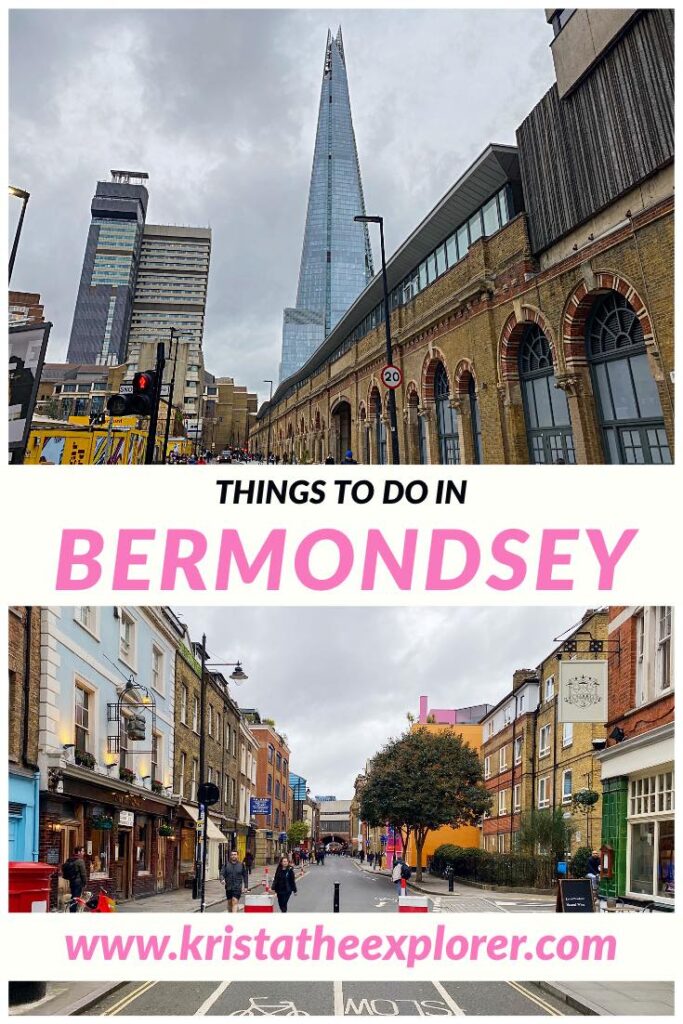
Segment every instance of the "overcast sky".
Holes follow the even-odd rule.
[[[551,31],[540,8],[530,11],[349,11],[15,10],[10,13],[10,180],[32,192],[12,283],[15,289],[41,292],[52,327],[48,361],[65,359],[96,180],[109,177],[111,167],[149,172],[149,222],[212,227],[213,242],[205,336],[205,361],[210,372],[231,376],[266,397],[263,378],[276,377],[280,357],[282,310],[295,301],[327,28],[342,25],[358,149],[368,211],[385,215],[388,252],[392,252],[489,142],[515,143],[515,128],[552,83]],[[19,204],[12,201],[10,230]]]
[[[272,717],[291,743],[291,769],[306,778],[313,793],[351,798],[354,778],[387,739],[407,729],[406,712],[418,715],[420,694],[429,696],[430,707],[452,708],[481,703],[496,704],[511,688],[512,674],[516,668],[535,668],[553,648],[553,640],[578,622],[585,608],[351,608],[186,608],[175,609],[189,626],[193,640],[207,632],[207,650],[212,661],[241,661],[249,680],[230,689],[240,707],[256,707],[263,717]]]

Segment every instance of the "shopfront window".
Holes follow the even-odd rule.
[[[180,872],[188,872],[192,871],[194,867],[195,845],[195,832],[183,828],[181,835],[180,864]]]
[[[575,464],[575,455],[569,409],[565,393],[557,387],[550,345],[542,330],[535,324],[526,327],[519,351],[519,369],[529,450],[533,464]]]
[[[634,894],[674,900],[674,771],[666,769],[649,775],[629,780],[629,891]]]
[[[136,870],[138,874],[149,873],[150,869],[151,855],[151,822],[149,816],[138,816],[137,823],[136,864]]]
[[[110,830],[98,829],[93,829],[91,847],[90,878],[104,878],[108,876],[109,872],[111,838],[112,834]]]

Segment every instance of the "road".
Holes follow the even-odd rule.
[[[333,912],[334,884],[339,881],[340,912],[397,912],[397,895],[393,884],[387,875],[362,869],[352,858],[327,855],[324,865],[310,865],[303,877],[297,879],[298,893],[290,898],[288,913]],[[453,895],[437,895],[429,897],[430,911],[438,913],[487,912],[505,913],[554,912],[554,900],[535,901],[515,894],[487,893],[459,885]],[[208,912],[225,912],[225,901],[210,908]],[[428,886],[429,880],[427,875],[424,882]]]
[[[574,1010],[528,983],[510,982],[283,982],[160,982],[130,983],[98,1001],[86,1011],[86,1015],[125,1016],[230,1016],[295,1015],[386,1016],[530,1015],[547,1016],[579,1015]]]

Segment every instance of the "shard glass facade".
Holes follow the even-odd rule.
[[[365,287],[373,275],[372,258],[367,225],[354,222],[354,216],[366,212],[351,112],[342,36],[340,28],[336,37],[328,33],[305,230],[297,294],[296,307],[284,310],[282,356],[279,380],[284,380],[302,366]]]

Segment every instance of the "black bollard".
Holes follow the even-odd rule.
[[[335,881],[334,885],[333,906],[333,912],[338,913],[340,910],[340,883]]]
[[[38,1001],[46,995],[47,983],[31,981],[26,982],[16,981],[11,981],[9,984],[9,1006],[16,1006]]]

